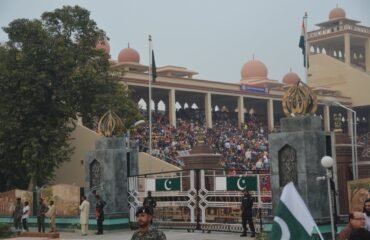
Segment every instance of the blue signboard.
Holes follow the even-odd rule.
[[[242,84],[241,86],[240,84],[240,90],[249,92],[260,93],[267,93],[269,92],[268,88],[262,87],[251,85]]]

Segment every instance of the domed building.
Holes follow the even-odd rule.
[[[265,64],[261,61],[256,59],[252,59],[244,64],[242,67],[241,72],[241,81],[240,79],[241,90],[250,90],[254,89],[256,91],[262,91],[268,92],[268,89],[277,87],[281,87],[282,85],[281,83],[275,80],[272,80],[268,78],[268,70]],[[259,87],[260,89],[256,88]]]
[[[118,56],[118,63],[124,63],[129,62],[136,63],[140,63],[140,56],[138,52],[134,49],[129,47],[120,51],[119,55]]]
[[[281,81],[269,79],[267,66],[261,60],[254,59],[241,64],[240,79],[234,79],[234,82],[219,82],[211,79],[205,80],[196,78],[197,72],[189,70],[183,67],[169,65],[156,68],[158,77],[155,82],[151,82],[152,92],[152,99],[156,113],[161,112],[168,120],[168,124],[176,127],[180,111],[195,106],[204,127],[213,128],[218,109],[228,108],[239,128],[250,119],[251,115],[270,132],[279,131],[280,118],[285,117],[282,107],[282,99],[287,86],[298,83],[300,77],[292,72],[287,73]],[[351,119],[352,113],[339,107],[328,104],[328,98],[356,110],[358,118],[356,126],[359,134],[370,132],[370,93],[370,27],[358,25],[359,21],[348,19],[345,11],[340,8],[334,8],[329,14],[329,19],[316,25],[318,29],[307,32],[308,46],[310,50],[309,55],[308,84],[317,95],[318,105],[316,115],[321,117],[323,125],[322,130],[333,133],[336,128],[334,120],[336,114],[340,113],[346,119],[340,126],[346,138],[351,134],[353,122]],[[149,74],[149,66],[140,64],[140,54],[134,49],[129,47],[124,49],[119,53],[117,61],[111,62],[111,70],[119,77],[119,81],[134,93],[132,97],[137,103],[141,101],[148,102]],[[73,135],[74,146],[78,146],[70,162],[65,162],[57,173],[55,183],[74,183],[83,187],[85,176],[81,173],[83,166],[81,160],[88,149],[94,149],[94,139],[99,137],[96,133],[79,125]],[[346,209],[348,201],[346,191],[341,188],[339,196],[345,196],[340,203],[341,209]],[[162,161],[158,159],[149,171],[158,172],[164,171],[158,163]],[[349,167],[343,164],[337,168],[347,175]],[[86,139],[78,139],[75,135],[87,135]],[[159,102],[163,105],[165,109],[159,109]],[[338,185],[347,186],[342,180]],[[366,166],[360,172],[365,173]],[[149,112],[147,108],[141,110]],[[152,163],[154,157],[150,157]]]
[[[330,11],[329,16],[329,20],[315,25],[320,29],[307,32],[307,41],[310,52],[309,58],[310,66],[308,72],[310,76],[308,80],[309,85],[317,89],[327,89],[351,97],[353,106],[361,106],[369,104],[368,93],[370,86],[369,75],[363,73],[370,72],[370,28],[368,27],[359,25],[359,21],[348,18],[344,9],[337,7]]]
[[[297,85],[301,79],[300,78],[297,74],[291,71],[285,75],[284,76],[282,80],[282,81],[285,85],[290,86]]]
[[[112,70],[126,72],[138,72],[142,73],[147,72],[149,68],[147,66],[140,64],[140,55],[137,50],[136,50],[128,45],[128,47],[121,50],[118,55],[117,61],[111,60],[111,66]]]
[[[255,60],[253,59],[244,64],[241,70],[241,83],[246,82],[248,82],[248,80],[263,80],[267,79],[268,71],[267,66],[266,68],[265,64],[258,60]]]
[[[346,17],[346,13],[345,13],[344,9],[337,7],[333,9],[332,9],[329,14],[329,20],[333,20],[345,18]]]

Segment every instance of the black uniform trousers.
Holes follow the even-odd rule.
[[[45,216],[43,215],[41,216],[37,216],[38,232],[41,232],[41,229],[44,234],[45,232]]]
[[[242,222],[243,232],[246,233],[247,231],[247,227],[246,225],[248,224],[250,229],[252,233],[255,233],[255,229],[252,217],[252,210],[246,210],[242,212]]]
[[[97,219],[97,224],[98,232],[99,234],[103,234],[103,223],[104,219]]]

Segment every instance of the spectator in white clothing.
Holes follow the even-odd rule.
[[[29,231],[28,226],[28,222],[30,210],[29,202],[27,201],[25,201],[23,209],[22,220],[23,230],[25,231]]]

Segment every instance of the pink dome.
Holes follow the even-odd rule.
[[[286,74],[283,78],[282,82],[287,85],[297,85],[300,80],[300,78],[297,74],[293,72],[290,72]]]
[[[337,7],[333,9],[332,9],[329,14],[329,20],[340,19],[340,18],[344,18],[346,17],[346,13],[345,13],[344,9]]]
[[[96,45],[96,49],[99,50],[103,50],[105,53],[109,54],[110,52],[110,45],[107,39],[102,40],[104,41],[99,41]]]
[[[140,61],[140,56],[138,52],[135,49],[131,48],[126,48],[122,50],[121,51],[118,56],[118,61],[119,63],[126,62],[132,62],[139,63]]]
[[[244,64],[241,71],[241,76],[242,80],[247,79],[267,79],[267,75],[268,71],[266,66],[265,65],[265,64],[258,60],[251,60]]]

